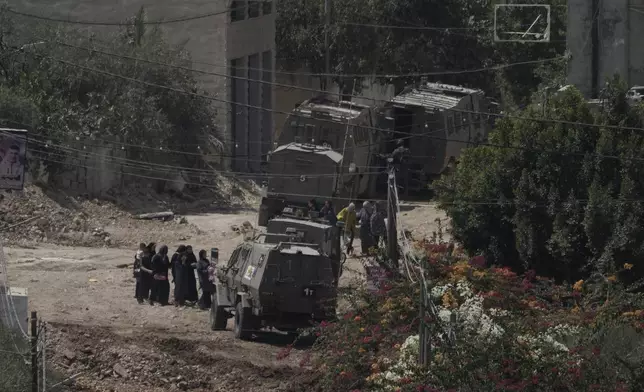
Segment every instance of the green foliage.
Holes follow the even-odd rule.
[[[615,79],[607,87],[602,110],[595,114],[575,89],[570,89],[553,98],[544,114],[542,108],[531,106],[518,118],[506,118],[499,122],[490,137],[490,145],[467,149],[453,175],[440,180],[436,185],[442,205],[452,220],[453,236],[471,253],[483,252],[489,260],[516,270],[534,269],[540,274],[570,281],[583,277],[596,270],[605,273],[617,271],[624,262],[635,263],[635,268],[619,276],[632,284],[643,274],[644,209],[639,201],[644,197],[642,154],[643,133],[593,126],[591,124],[642,127],[639,109],[629,107],[625,98],[625,86]],[[545,121],[534,121],[529,118],[537,118]]]
[[[26,346],[13,332],[5,328],[4,325],[0,324],[0,354],[0,391],[29,391],[31,387],[30,369],[28,364],[26,363],[27,355],[21,355],[21,352],[25,352]],[[18,349],[23,350],[17,353],[14,342],[18,345]]]
[[[423,73],[482,68],[507,63],[531,61],[563,55],[565,50],[566,0],[552,0],[552,34],[550,43],[495,43],[492,38],[493,20],[493,5],[486,1],[456,0],[441,1],[431,0],[398,1],[394,0],[331,0],[332,12],[329,36],[332,73],[349,74],[400,74]],[[297,0],[279,1],[276,37],[280,66],[291,69],[307,66],[319,74],[325,72],[325,56],[324,35],[325,29],[324,0],[302,2]],[[433,76],[429,79],[446,83],[461,84],[484,89],[490,95],[503,97],[506,104],[524,105],[540,86],[560,83],[565,72],[565,60],[541,65],[521,65],[496,71]],[[418,80],[418,76],[392,79],[381,79],[380,83],[394,83],[398,88]],[[337,77],[334,80],[342,84],[348,82]],[[404,26],[408,29],[391,28],[386,26]],[[354,24],[366,24],[371,26],[358,26]]]
[[[507,268],[487,267],[480,257],[469,258],[447,244],[417,243],[413,253],[423,265],[429,292],[421,294],[420,283],[398,280],[387,281],[376,293],[360,288],[353,288],[344,294],[352,309],[332,322],[322,322],[314,331],[317,338],[312,359],[305,357],[302,365],[311,365],[320,372],[318,391],[381,392],[495,391],[557,392],[590,391],[615,392],[638,391],[642,389],[641,344],[643,340],[644,296],[627,292],[613,276],[597,275],[587,281],[561,285],[530,271],[522,275],[514,273]],[[420,345],[425,344],[417,333],[422,326],[427,343],[427,364],[421,367],[418,362]],[[420,300],[434,302],[436,317],[426,309],[424,314],[418,312]],[[445,331],[448,326],[454,333],[453,344],[446,339]]]
[[[171,148],[177,150],[191,150],[204,140],[213,141],[211,147],[220,150],[222,146],[214,122],[215,114],[210,100],[185,94],[162,87],[197,93],[197,83],[191,71],[106,55],[91,51],[94,49],[171,65],[190,67],[190,58],[184,50],[171,47],[166,43],[159,29],[150,29],[144,24],[145,14],[142,8],[137,15],[131,19],[134,23],[118,33],[99,36],[78,30],[55,28],[48,25],[30,24],[18,27],[9,22],[0,38],[0,108],[0,113],[10,121],[0,120],[0,124],[27,125],[32,133],[49,136],[53,141],[95,137],[116,139],[129,144]],[[150,155],[147,149],[127,148],[128,158],[187,165],[196,164],[194,156]],[[58,58],[70,63],[130,78],[129,80],[96,72],[60,62]],[[0,10],[0,19],[11,22],[10,18]],[[76,47],[64,46],[62,42]]]

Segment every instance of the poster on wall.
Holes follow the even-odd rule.
[[[23,130],[6,128],[0,128],[0,189],[22,190],[24,185],[25,169],[26,163],[27,131]]]

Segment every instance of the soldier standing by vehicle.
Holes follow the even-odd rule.
[[[322,208],[319,213],[319,217],[328,220],[331,225],[335,225],[337,221],[337,219],[335,211],[331,202],[331,201],[327,200]]]
[[[199,253],[199,259],[197,263],[197,272],[202,293],[199,302],[199,308],[202,310],[206,310],[210,309],[211,305],[211,296],[214,290],[214,287],[212,283],[209,279],[209,272],[210,262],[207,257],[207,251],[202,249]]]
[[[386,235],[385,214],[385,209],[383,205],[379,203],[375,203],[375,212],[372,214],[370,224],[375,246],[378,247],[381,239]]]
[[[398,179],[397,184],[407,192],[407,182],[408,174],[407,159],[410,153],[409,149],[404,146],[404,141],[401,139],[397,139],[397,148],[392,152],[391,157],[393,161],[392,163],[397,174]]]

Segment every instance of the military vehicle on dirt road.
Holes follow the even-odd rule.
[[[210,314],[211,330],[225,330],[228,318],[234,318],[234,333],[236,338],[247,339],[255,332],[268,327],[292,333],[301,328],[312,326],[312,323],[333,319],[335,314],[337,291],[338,268],[333,265],[337,264],[318,244],[305,242],[306,232],[290,226],[286,233],[271,233],[261,234],[252,241],[247,241],[235,248],[227,264],[218,264],[213,281],[216,287]]]

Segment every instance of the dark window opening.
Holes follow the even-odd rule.
[[[295,165],[297,169],[307,169],[314,165],[312,161],[310,161],[298,158],[296,158],[296,163]]]
[[[260,1],[262,0],[249,0],[248,3],[248,17],[251,18],[256,18],[260,16]]]
[[[244,0],[233,0],[231,3],[230,13],[231,17],[231,22],[233,22],[240,21],[245,19],[246,9],[246,1]]]
[[[314,143],[315,134],[316,128],[316,126],[314,125],[307,124],[306,127],[306,143]]]
[[[262,5],[263,15],[268,15],[272,13],[273,5],[273,3],[274,2],[265,0],[265,1],[262,2]]]

